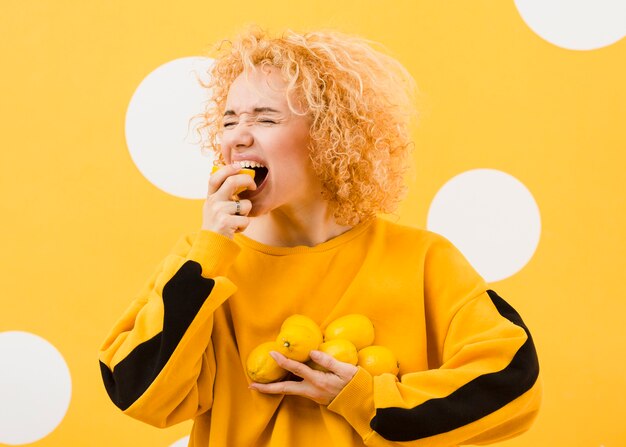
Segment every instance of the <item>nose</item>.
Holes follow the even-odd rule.
[[[235,127],[224,133],[223,138],[222,144],[227,146],[231,148],[245,148],[251,146],[254,140],[251,130],[245,123],[238,123]]]

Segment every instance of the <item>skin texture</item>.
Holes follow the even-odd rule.
[[[257,192],[251,182],[236,175],[237,168],[219,170],[209,181],[209,191],[203,214],[203,229],[211,230],[232,238],[234,233],[242,231],[246,236],[263,243],[276,246],[317,245],[346,231],[351,227],[338,225],[329,211],[328,203],[322,199],[322,186],[313,169],[309,158],[310,120],[308,116],[295,113],[289,108],[286,93],[286,83],[276,68],[265,66],[236,78],[229,91],[225,109],[224,126],[221,138],[222,157],[228,165],[243,160],[253,160],[261,163],[269,169],[267,179]],[[248,191],[241,194],[241,216],[233,216],[237,206],[231,200],[232,194],[240,186],[249,186]],[[291,98],[296,105],[298,98]]]
[[[317,245],[343,233],[352,227],[338,225],[329,210],[328,203],[322,199],[321,183],[315,174],[309,158],[310,117],[290,111],[286,94],[286,83],[278,70],[272,67],[260,67],[254,71],[236,78],[229,91],[225,111],[223,132],[221,136],[222,157],[227,164],[210,177],[206,201],[203,207],[202,229],[216,232],[230,238],[237,232],[243,232],[246,236],[263,243],[276,246]],[[303,379],[299,382],[289,381],[267,384],[252,383],[250,388],[263,393],[299,395],[324,405],[330,403],[352,378],[357,370],[356,366],[341,362],[324,353],[313,351],[310,357],[330,372],[315,371],[304,364],[287,358],[276,352],[272,354],[279,365]],[[258,187],[248,175],[237,173],[241,168],[237,161],[251,160],[261,163],[269,169],[266,181]],[[240,194],[240,215],[235,215],[237,207],[233,199],[234,191],[245,186],[247,190]],[[296,105],[297,98],[291,98]]]

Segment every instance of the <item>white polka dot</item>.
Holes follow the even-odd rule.
[[[145,178],[158,188],[174,196],[191,199],[198,199],[206,196],[207,184],[212,164],[212,158],[201,154],[197,136],[189,124],[191,118],[202,111],[208,97],[206,89],[200,86],[197,76],[206,82],[207,71],[213,60],[206,58],[191,57],[174,60],[159,67],[148,75],[140,84],[131,99],[126,116],[126,140],[132,159]]]
[[[183,438],[182,438],[169,446],[171,447],[187,447],[189,443],[190,438],[191,437],[187,436]]]
[[[25,332],[13,331],[9,332],[0,332],[0,444],[17,445],[35,442],[46,436],[60,424],[69,406],[71,395],[71,379],[69,370],[62,356],[57,349],[41,337]]]
[[[487,281],[497,281],[515,274],[531,259],[539,242],[541,227],[539,209],[533,197],[527,188],[515,178],[501,171],[485,169],[478,169],[465,172],[451,179],[439,190],[430,206],[427,225],[429,229],[446,237],[467,257],[470,262]]]
[[[538,35],[550,43],[563,48],[575,50],[591,50],[607,46],[616,42],[626,36],[626,1],[622,0],[515,0],[516,7],[526,24]]]

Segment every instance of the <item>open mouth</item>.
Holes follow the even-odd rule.
[[[266,178],[268,173],[268,169],[265,167],[261,166],[259,167],[254,167],[250,168],[255,171],[255,175],[254,180],[257,187],[257,188],[264,182]]]
[[[242,193],[242,197],[247,198],[251,197],[261,190],[267,178],[269,170],[261,163],[256,161],[248,160],[240,160],[239,162],[242,168],[251,169],[255,171],[254,181],[257,187],[255,191],[245,191]]]

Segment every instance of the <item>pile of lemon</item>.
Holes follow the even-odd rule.
[[[311,319],[303,315],[296,314],[289,317],[283,322],[276,340],[263,343],[252,350],[247,359],[246,365],[247,373],[251,380],[261,383],[275,382],[285,378],[288,372],[279,366],[270,355],[270,351],[276,351],[293,360],[304,362],[312,368],[321,371],[327,370],[311,360],[309,355],[311,350],[318,350],[326,353],[340,361],[359,366],[366,370],[373,376],[388,373],[397,375],[399,368],[398,360],[389,348],[372,344],[375,338],[374,327],[370,319],[362,314],[352,314],[343,316],[330,323],[323,333],[318,325]]]

